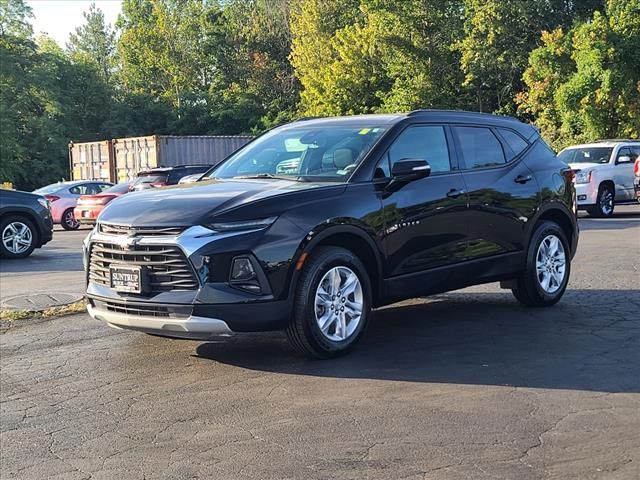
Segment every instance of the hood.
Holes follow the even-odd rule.
[[[284,195],[295,198],[297,193],[304,194],[315,192],[320,196],[324,195],[325,188],[343,189],[346,184],[301,182],[271,179],[261,180],[226,180],[218,179],[129,193],[110,202],[101,215],[100,220],[109,223],[132,226],[189,226],[199,224],[219,214],[245,206],[251,209],[251,215],[246,218],[259,218],[265,212],[255,209],[256,203]]]
[[[602,165],[604,164],[596,163],[570,163],[569,165],[572,170],[583,170],[592,168],[597,167]]]

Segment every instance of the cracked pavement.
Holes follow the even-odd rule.
[[[165,339],[110,329],[82,314],[33,324],[23,323],[0,334],[0,478],[24,479],[470,479],[628,479],[640,477],[640,206],[621,207],[613,220],[581,219],[581,238],[567,294],[555,308],[539,310],[521,308],[509,293],[492,284],[398,304],[377,311],[361,344],[350,356],[330,361],[311,361],[294,355],[280,333],[241,335],[204,343]]]

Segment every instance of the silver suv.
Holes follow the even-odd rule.
[[[612,217],[615,203],[634,201],[634,162],[640,154],[640,140],[603,140],[594,143],[570,146],[559,153],[558,158],[566,163],[574,170],[578,208],[587,211],[591,216],[604,217]]]

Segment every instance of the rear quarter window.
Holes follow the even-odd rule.
[[[510,130],[502,128],[498,128],[498,131],[506,143],[508,147],[507,151],[505,152],[507,155],[507,161],[509,161],[516,157],[526,149],[529,145],[520,135]]]

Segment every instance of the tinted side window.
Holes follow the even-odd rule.
[[[528,147],[528,143],[519,135],[511,130],[499,128],[498,130],[514,154],[510,155],[509,161],[517,156]]]
[[[450,158],[444,128],[441,126],[411,126],[402,132],[389,149],[389,155],[390,165],[403,159],[423,159],[427,161],[431,167],[431,172],[446,172],[451,170]]]
[[[454,127],[454,131],[459,141],[466,169],[482,168],[501,165],[507,163],[502,146],[496,137],[490,129],[482,127]]]
[[[619,149],[617,157],[617,159],[620,159],[620,157],[625,156],[629,156],[633,162],[634,159],[630,148],[626,147],[622,147],[624,148]]]
[[[75,195],[83,195],[87,194],[87,185],[80,185],[69,188],[69,192]]]

